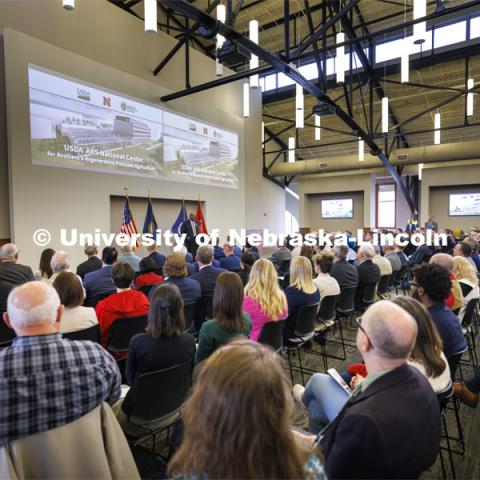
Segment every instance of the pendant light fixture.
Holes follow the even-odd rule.
[[[144,25],[145,33],[149,34],[153,34],[157,33],[157,0],[144,0]]]
[[[295,137],[289,137],[288,140],[288,162],[290,163],[294,163],[295,161]]]
[[[318,115],[314,115],[315,119],[315,140],[318,141],[321,139],[321,127],[320,129],[321,123],[321,117]]]
[[[296,84],[296,128],[304,128],[304,99],[303,88],[300,84]]]
[[[259,25],[257,20],[251,20],[249,23],[249,39],[254,43],[258,45],[259,39]],[[250,76],[250,86],[253,88],[258,88],[259,84],[259,78],[258,74]],[[258,68],[259,62],[258,56],[252,54],[250,61],[250,69]]]

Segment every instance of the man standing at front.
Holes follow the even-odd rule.
[[[196,242],[196,237],[199,232],[199,226],[195,219],[196,217],[193,212],[189,214],[189,219],[182,223],[180,230],[180,233],[186,235],[185,242],[185,246],[190,253],[195,257],[197,252],[198,246]]]

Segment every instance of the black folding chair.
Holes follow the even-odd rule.
[[[473,369],[477,366],[478,362],[476,347],[474,327],[473,323],[474,319],[475,311],[477,307],[479,300],[476,298],[470,300],[467,305],[463,316],[462,325],[462,330],[467,341],[469,357],[467,361],[460,360],[460,369],[462,365],[469,365]]]
[[[136,378],[124,401],[130,408],[127,416],[129,423],[146,431],[146,435],[136,439],[133,444],[134,448],[152,436],[152,451],[154,455],[156,435],[168,428],[174,423],[181,418],[181,409],[186,399],[191,385],[193,364],[185,362],[168,368],[141,374]]]
[[[101,294],[96,298],[92,300],[90,295],[90,298],[87,294],[87,298],[85,299],[84,306],[89,307],[95,308],[98,303],[102,300],[106,298],[115,293],[116,293],[116,290],[111,290],[113,291],[108,291]]]
[[[298,312],[295,324],[295,328],[293,336],[286,340],[287,350],[287,356],[292,383],[294,382],[293,375],[293,371],[300,371],[303,385],[305,385],[304,373],[308,373],[312,374],[316,371],[303,367],[301,359],[301,347],[303,347],[314,338],[315,330],[315,322],[319,305],[318,303],[312,305],[301,307]],[[298,353],[299,362],[298,366],[292,364],[291,356],[294,352]]]
[[[0,318],[0,349],[4,348],[11,345],[13,340],[16,336],[16,334],[13,329],[11,329],[4,323],[3,319]]]
[[[280,276],[284,276],[287,272],[288,274],[290,269],[291,260],[282,260],[280,264],[278,270],[279,277]]]
[[[377,291],[378,283],[372,283],[366,285],[363,292],[362,301],[363,305],[367,308],[374,303],[375,304]]]
[[[382,299],[387,295],[389,291],[389,287],[390,279],[392,275],[383,275],[380,280],[378,284],[377,291],[378,296]]]
[[[194,311],[194,316],[195,330],[197,334],[200,330],[200,329],[204,322],[208,319],[212,319],[213,315],[213,295],[203,295],[196,304]]]
[[[100,329],[98,324],[91,327],[84,329],[72,332],[63,333],[62,336],[67,339],[71,340],[90,341],[97,343],[100,343]]]
[[[145,294],[144,295],[148,297],[150,293],[157,285],[158,284],[153,284],[155,285],[145,285],[141,287],[140,287],[139,291],[140,291]]]
[[[279,320],[277,321],[272,321],[265,323],[262,327],[260,334],[258,338],[258,342],[263,344],[268,345],[277,352],[279,352],[282,350],[283,342],[283,329],[285,320]]]
[[[114,321],[108,332],[108,339],[107,350],[116,353],[124,353],[128,352],[128,347],[132,337],[137,334],[145,331],[147,324],[147,315],[142,316],[126,318],[121,318]]]
[[[400,289],[402,289],[403,295],[406,295],[407,289],[405,286],[407,284],[409,277],[409,271],[408,266],[402,266],[401,270],[399,271],[397,280],[394,283],[395,290],[397,295],[398,295],[399,288]]]
[[[184,332],[190,332],[192,331],[192,327],[194,327],[194,314],[196,306],[196,305],[197,304],[194,303],[190,304],[185,304],[184,306],[185,328]]]

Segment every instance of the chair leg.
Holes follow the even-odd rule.
[[[298,352],[299,366],[300,371],[302,380],[302,385],[305,386],[304,372],[301,359],[301,348],[298,348],[297,351]]]
[[[443,480],[447,480],[446,472],[445,467],[442,451],[442,448],[440,448],[439,451],[439,455],[441,466],[442,472],[442,476]]]
[[[287,349],[287,357],[289,366],[290,374],[291,378],[292,386],[294,385],[293,371],[291,361],[290,355],[291,353],[289,349]]]
[[[446,422],[445,415],[442,416],[442,417],[444,429],[446,434],[447,447],[446,449],[448,453],[452,475],[452,479],[456,480],[456,475],[454,463],[453,458],[453,453],[451,448],[450,439],[448,432],[447,424]]]

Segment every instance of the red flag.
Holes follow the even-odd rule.
[[[206,225],[200,200],[199,199],[195,219],[198,224],[198,233],[201,234],[208,234],[207,228]]]

